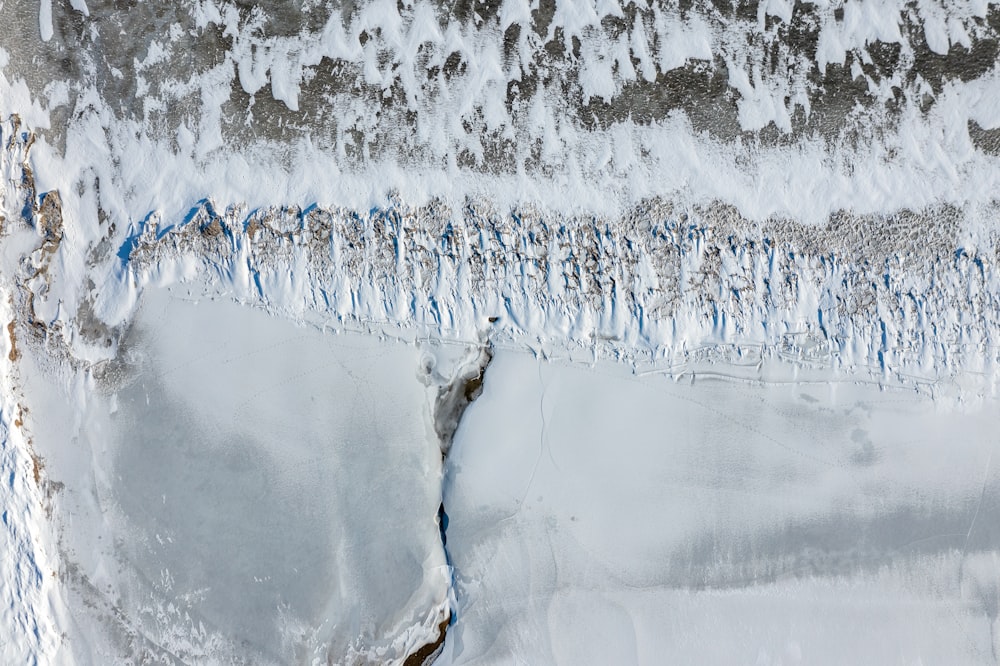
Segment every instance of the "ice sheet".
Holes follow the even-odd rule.
[[[43,418],[30,419],[36,450],[48,461],[47,476],[66,485],[55,500],[64,589],[75,630],[69,633],[58,662],[109,663],[126,659],[151,659],[173,663],[240,661],[278,663],[350,658],[398,659],[433,638],[446,611],[448,577],[436,519],[440,496],[440,451],[428,420],[423,386],[417,379],[418,351],[410,346],[353,335],[331,335],[226,302],[192,301],[165,290],[149,290],[124,344],[128,350],[121,363],[71,380],[70,390],[54,378],[31,377],[27,395]]]
[[[1000,585],[1000,488],[996,406],[964,412],[946,410],[912,392],[885,391],[866,384],[766,385],[696,377],[693,382],[635,376],[609,363],[591,366],[539,360],[523,353],[499,352],[486,374],[483,395],[466,411],[446,467],[445,502],[449,516],[448,545],[456,576],[457,622],[449,633],[443,663],[832,663],[995,663]]]
[[[140,653],[185,661],[392,658],[435,636],[450,579],[437,540],[437,424],[419,421],[429,393],[423,353],[381,338],[493,344],[500,352],[489,391],[461,429],[448,487],[460,602],[446,652],[453,659],[565,661],[818,662],[829,660],[979,662],[996,656],[996,507],[990,418],[1000,376],[1000,289],[997,184],[1000,180],[1000,10],[990,0],[707,3],[582,1],[271,3],[253,8],[218,0],[133,4],[0,2],[0,322],[12,324],[0,369],[2,540],[0,658],[13,662],[105,662],[110,654]],[[523,360],[523,351],[621,363],[596,371]],[[369,336],[306,334],[305,323]],[[882,393],[858,378],[914,393]],[[199,306],[164,298],[165,286]],[[711,375],[740,381],[711,389]]]

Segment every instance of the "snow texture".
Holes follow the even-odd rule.
[[[613,362],[584,366],[555,358],[544,361],[522,352],[499,352],[487,372],[483,395],[468,408],[449,458],[444,495],[450,518],[449,549],[455,569],[458,621],[451,629],[441,664],[504,663],[513,655],[523,663],[810,663],[995,663],[997,651],[998,537],[997,417],[995,408],[950,411],[916,394],[853,383],[793,382],[761,388],[726,375],[724,366],[677,383],[659,375],[636,376]]]
[[[46,1],[0,4],[0,307],[7,336],[0,354],[2,562],[0,658],[11,663],[96,663],[145,655],[167,660],[400,660],[438,639],[441,620],[452,617],[443,660],[576,662],[609,651],[628,660],[823,662],[851,635],[855,660],[996,661],[997,588],[993,443],[1000,323],[998,184],[1000,180],[1000,10],[992,2],[889,1],[717,3],[568,1],[289,3],[250,7],[217,0],[187,0],[166,6]],[[283,435],[274,425],[318,394],[339,407],[323,415],[334,432],[359,414],[393,431],[385,438],[358,428],[370,456],[334,442],[320,461],[305,414]],[[332,550],[310,587],[275,563],[281,548],[232,548],[256,537],[251,507],[273,522],[298,558]],[[469,407],[448,392],[483,368],[481,353],[493,358]],[[171,532],[209,551],[186,559],[156,537]],[[445,452],[448,554],[440,548],[441,452]],[[297,339],[303,346],[270,358],[253,344]],[[198,456],[228,479],[215,485],[188,464]],[[234,526],[213,523],[212,502],[227,502]],[[255,376],[263,388],[274,399],[246,408]],[[249,479],[256,473],[269,500],[252,507]],[[256,606],[225,596],[245,584]],[[160,432],[159,458],[138,453]],[[301,521],[277,525],[290,507],[302,507]],[[159,486],[180,503],[145,496]]]

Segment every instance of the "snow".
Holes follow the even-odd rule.
[[[52,0],[40,0],[39,11],[39,23],[40,35],[43,42],[47,42],[51,40],[53,36],[52,13]]]
[[[61,576],[73,628],[54,659],[67,663],[97,663],[144,658],[222,662],[232,658],[270,664],[355,655],[392,661],[434,638],[437,625],[447,614],[448,571],[434,518],[440,501],[440,453],[425,413],[424,388],[415,378],[419,351],[410,346],[354,335],[329,335],[229,303],[191,300],[168,290],[147,290],[126,342],[130,356],[120,364],[61,379],[38,370],[26,379],[26,397],[46,419],[29,419],[39,453],[48,461],[46,473],[66,484],[56,501]]]
[[[486,375],[483,395],[467,410],[449,457],[444,499],[449,515],[448,545],[456,576],[458,613],[442,663],[501,663],[511,654],[524,663],[845,663],[993,663],[998,625],[995,609],[1000,577],[996,552],[997,470],[996,411],[992,408],[953,412],[910,392],[885,391],[863,383],[747,383],[695,375],[691,381],[635,376],[610,362],[587,366],[513,352],[498,352]]]
[[[18,395],[16,370],[13,366],[11,339],[5,335],[0,350],[0,387],[4,397],[0,409],[0,469],[3,473],[0,549],[5,554],[0,560],[0,634],[6,638],[0,642],[0,660],[6,663],[41,664],[53,653],[58,635],[58,604],[52,602],[58,586],[53,571],[58,565],[52,559],[44,523],[41,491],[33,479],[34,469],[38,462],[33,456],[23,428],[24,410],[12,397]],[[6,297],[0,300],[0,318],[9,322],[12,314]]]
[[[627,119],[585,128],[561,107],[568,103],[557,89],[543,87],[508,108],[503,102],[509,84],[520,83],[542,47],[523,30],[514,58],[502,43],[505,27],[529,21],[530,13],[518,3],[505,3],[496,19],[478,26],[444,22],[435,7],[418,1],[401,13],[393,3],[366,3],[351,18],[334,11],[320,26],[283,36],[265,35],[266,11],[242,17],[234,7],[205,2],[197,6],[197,31],[216,26],[233,40],[224,62],[173,82],[169,79],[142,97],[143,107],[165,109],[201,97],[196,126],[178,117],[167,139],[155,136],[144,118],[116,117],[105,99],[86,99],[79,119],[66,128],[70,142],[109,146],[119,161],[114,190],[123,196],[121,218],[137,221],[156,209],[172,220],[203,196],[251,205],[334,203],[363,211],[394,191],[413,206],[438,198],[460,205],[466,197],[487,199],[503,209],[528,201],[553,212],[616,215],[649,197],[665,196],[690,203],[725,201],[754,221],[783,216],[819,225],[841,209],[861,214],[923,208],[936,201],[973,208],[991,203],[998,178],[997,159],[972,149],[966,127],[998,106],[995,67],[970,81],[955,81],[935,96],[943,114],[905,113],[897,126],[889,116],[870,121],[889,130],[855,146],[836,136],[832,147],[805,134],[786,145],[720,142],[701,135],[680,112],[642,123]],[[696,11],[683,17],[656,5],[619,35],[604,32],[600,19],[621,12],[613,6],[559,2],[547,30],[567,43],[580,40],[580,61],[564,74],[581,92],[583,102],[618,103],[625,86],[697,61],[712,69],[716,57],[724,61],[741,131],[756,131],[771,125],[790,133],[795,112],[809,114],[814,85],[805,78],[813,69],[823,74],[830,63],[870,63],[869,46],[902,43],[902,61],[911,62],[914,48],[900,32],[904,3],[867,0],[845,3],[840,21],[830,7],[819,6],[816,61],[787,60],[776,70],[746,43],[761,32],[757,22],[735,23],[725,33]],[[338,110],[336,127],[304,123],[293,141],[277,142],[260,137],[248,144],[225,129],[235,86],[254,98],[267,94],[293,112],[316,101],[302,91],[316,77],[325,77],[335,61],[381,92],[370,99],[350,90],[327,92],[323,107]],[[105,156],[67,149],[65,153],[41,139],[34,158],[41,178],[56,178],[45,186],[68,191],[79,174],[100,169]],[[4,68],[0,114],[38,109],[31,126],[45,128],[50,102],[15,92],[21,73]],[[870,84],[873,99],[903,98],[907,112],[921,105],[923,78],[908,84],[903,70]],[[977,25],[986,7],[921,3],[921,16],[947,18],[948,34]],[[494,174],[479,171],[494,166],[482,140],[494,132],[517,143],[513,167]],[[459,54],[465,70],[446,79],[427,77],[453,54]],[[550,175],[531,171],[533,146],[524,137],[545,137],[542,155]],[[605,155],[624,135],[635,148],[631,160],[610,162]],[[178,150],[172,136],[193,131],[195,151]],[[160,37],[142,58],[179,49]],[[788,3],[769,3],[763,12],[785,19]],[[393,113],[398,106],[418,119],[412,128]],[[474,170],[458,166],[465,152],[478,162]],[[347,154],[353,150],[373,156],[359,164]],[[936,21],[929,18],[920,25],[940,36]],[[383,103],[398,88],[402,97],[390,108]],[[245,110],[249,128],[255,127],[253,106]],[[141,72],[146,84],[156,81],[153,72]],[[940,39],[932,38],[930,47],[941,51]]]
[[[995,63],[947,75],[914,64],[932,54],[950,65],[972,46],[991,50],[993,2],[762,2],[755,15],[612,1],[539,3],[511,0],[458,17],[442,4],[377,0],[323,15],[277,7],[247,12],[215,0],[178,4],[147,26],[145,4],[118,15],[101,3],[43,1],[27,17],[0,4],[8,28],[0,38],[0,324],[14,323],[0,352],[0,549],[0,660],[12,663],[106,663],[133,655],[200,662],[396,660],[437,639],[438,624],[454,613],[441,662],[642,663],[991,663],[997,654],[996,405],[1000,363],[1000,276],[997,271],[999,157],[969,131],[1000,128],[1000,72]],[[432,405],[484,346],[496,353],[481,395],[464,414],[443,470]],[[816,53],[803,55],[783,31],[797,21],[816,37]],[[670,82],[694,72],[722,88],[707,98]],[[436,518],[442,491],[449,522],[446,554]],[[821,86],[840,64],[855,80]],[[868,91],[818,110],[851,85]]]

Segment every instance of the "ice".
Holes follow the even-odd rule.
[[[450,618],[442,662],[639,663],[989,663],[997,657],[998,559],[995,411],[1000,378],[998,3],[893,0],[733,3],[578,1],[273,3],[251,7],[223,1],[0,3],[0,327],[0,511],[0,660],[11,663],[102,664],[131,658],[182,663],[397,662],[434,651]]]
[[[448,546],[455,569],[458,610],[442,663],[502,663],[514,654],[521,663],[994,663],[1000,578],[996,550],[1000,541],[995,408],[955,413],[912,393],[884,391],[868,384],[749,384],[709,377],[677,382],[654,376],[637,377],[612,364],[585,366],[513,352],[498,352],[486,373],[483,395],[467,410],[448,461],[444,500],[449,514]]]
[[[232,304],[191,300],[165,290],[149,290],[125,341],[128,360],[83,379],[75,395],[85,404],[60,410],[58,389],[37,377],[29,381],[28,399],[50,418],[66,413],[67,421],[34,421],[36,449],[48,462],[47,473],[66,484],[56,503],[65,590],[74,626],[58,660],[73,664],[144,658],[179,662],[239,660],[268,663],[357,656],[391,660],[433,640],[437,625],[447,614],[448,573],[436,523],[440,494],[440,451],[427,415],[423,385],[417,379],[418,352],[413,347],[355,335],[329,335]]]
[[[40,35],[43,42],[47,42],[51,40],[53,36],[52,13],[52,0],[40,0],[39,11],[39,23]]]

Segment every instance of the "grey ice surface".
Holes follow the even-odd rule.
[[[403,648],[386,648],[409,627],[430,621],[445,595],[447,578],[435,517],[440,499],[440,452],[426,419],[423,386],[416,378],[417,352],[413,347],[359,336],[322,334],[235,304],[185,302],[151,291],[126,342],[131,358],[131,379],[90,401],[85,422],[75,434],[55,431],[39,443],[52,463],[51,474],[65,483],[56,519],[64,526],[62,544],[70,576],[70,611],[96,647],[75,646],[79,663],[107,663],[108,658],[193,663],[221,658],[256,663],[306,663],[382,647],[389,657],[405,655]],[[91,458],[83,469],[62,467],[67,447],[88,447]]]
[[[54,416],[36,438],[51,477],[66,485],[54,499],[73,631],[65,653],[75,663],[103,663],[116,656],[186,664],[216,659],[255,663],[310,663],[314,657],[348,663],[357,652],[401,657],[419,642],[410,630],[435,628],[452,584],[454,617],[439,663],[809,663],[995,663],[1000,592],[1000,483],[995,465],[997,418],[991,402],[945,404],[917,391],[840,379],[796,381],[794,367],[777,364],[762,384],[719,364],[681,376],[635,373],[631,367],[608,361],[581,363],[498,348],[483,376],[482,392],[462,414],[443,470],[422,373],[434,364],[421,346],[297,326],[245,306],[207,300],[197,303],[154,289],[148,292],[116,366],[87,387],[83,421],[61,421],[58,393],[37,376],[28,386],[39,411]],[[446,556],[435,519],[442,495],[448,519]]]

